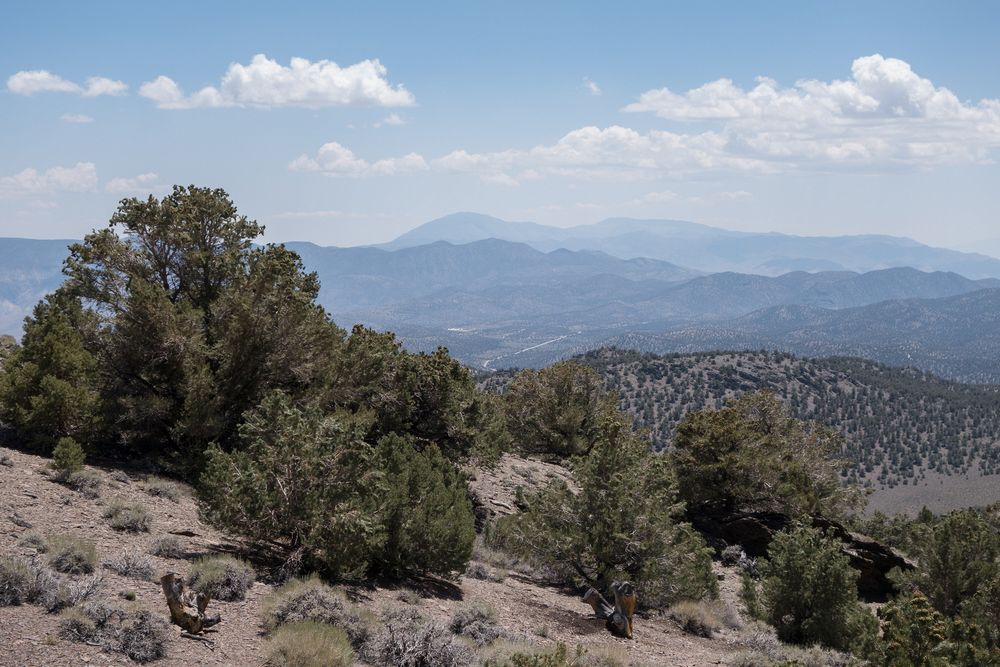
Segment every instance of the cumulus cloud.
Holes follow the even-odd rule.
[[[606,127],[588,126],[572,130],[554,142],[528,147],[476,153],[460,148],[427,162],[420,156],[406,156],[425,168],[475,174],[485,183],[508,185],[550,177],[566,177],[596,180],[654,180],[707,172],[744,171],[771,173],[797,169],[841,169],[888,170],[931,167],[938,164],[989,163],[1000,146],[1000,99],[963,102],[954,93],[917,75],[905,61],[875,55],[854,60],[850,80],[821,81],[805,80],[784,88],[770,78],[759,78],[756,86],[748,91],[723,78],[680,94],[665,88],[649,91],[623,110],[630,112],[648,112],[681,125],[670,130],[658,129],[643,132],[617,125]],[[345,175],[371,175],[414,170],[395,168],[393,160],[370,164],[339,144],[327,144],[316,158],[300,157],[292,167]],[[750,193],[736,191],[711,197],[715,200],[746,200]],[[698,122],[697,130],[685,129],[687,121]]]
[[[93,190],[97,186],[98,179],[95,164],[88,162],[82,162],[70,167],[56,166],[41,172],[33,168],[27,168],[13,175],[0,177],[0,198],[12,198],[43,194],[51,194],[59,192],[80,192]]]
[[[163,187],[157,184],[158,178],[158,174],[150,172],[131,177],[118,177],[110,179],[105,185],[105,190],[110,193],[117,194],[139,194],[148,193]]]
[[[94,119],[88,115],[75,113],[66,113],[59,117],[64,122],[79,124],[84,124],[93,122]]]
[[[103,95],[116,96],[122,96],[126,94],[128,89],[127,85],[121,81],[103,77],[89,77],[86,82],[86,87],[82,90],[83,97],[94,97]]]
[[[329,59],[312,62],[304,58],[292,58],[287,67],[262,54],[257,54],[247,66],[236,62],[230,65],[218,86],[209,86],[187,95],[175,81],[162,75],[141,85],[139,94],[152,100],[161,108],[170,109],[245,106],[264,108],[283,107],[297,107],[316,108],[336,106],[369,106],[400,107],[413,105],[416,99],[401,85],[392,86],[386,79],[387,69],[377,60],[365,60],[343,68]]]
[[[728,153],[747,155],[766,162],[826,166],[924,166],[943,163],[988,162],[1000,142],[1000,99],[985,99],[977,103],[963,102],[952,91],[918,75],[905,61],[876,54],[854,60],[850,79],[829,81],[800,80],[791,87],[783,87],[771,78],[759,77],[755,86],[747,91],[727,79],[720,79],[680,94],[664,88],[647,91],[623,109],[628,112],[648,112],[671,121],[717,122]]]
[[[597,83],[593,81],[588,78],[584,78],[584,83],[589,93],[594,96],[598,96],[602,95],[602,91],[600,87]]]
[[[89,77],[83,86],[63,78],[46,70],[28,70],[18,72],[10,76],[7,81],[8,90],[16,94],[28,96],[44,92],[57,92],[72,93],[88,97],[95,97],[103,95],[120,96],[126,94],[128,86],[122,82],[105,77]]]
[[[373,162],[357,157],[351,150],[336,142],[330,142],[321,146],[314,158],[304,153],[290,163],[289,168],[294,171],[319,172],[330,176],[345,177],[357,177],[381,175],[392,175],[424,170],[428,165],[424,158],[418,154],[412,153],[398,157],[381,159]]]
[[[767,169],[767,165],[751,157],[728,153],[724,150],[725,138],[716,132],[681,134],[659,130],[643,133],[620,126],[601,128],[590,126],[569,132],[553,144],[536,146],[525,150],[518,149],[487,153],[470,153],[464,150],[457,150],[433,161],[434,166],[450,170],[476,173],[486,182],[522,181],[554,176],[624,180],[642,180],[662,177],[665,173],[679,175],[695,171],[719,169]]]

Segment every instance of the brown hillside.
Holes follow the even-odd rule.
[[[548,646],[564,641],[571,649],[580,644],[592,654],[606,654],[615,660],[599,664],[691,666],[729,664],[748,642],[778,651],[774,640],[755,629],[722,629],[712,640],[687,634],[666,617],[638,619],[634,641],[615,639],[589,613],[589,607],[573,594],[537,584],[526,573],[504,570],[504,560],[485,549],[478,549],[473,568],[480,566],[502,582],[462,576],[455,583],[438,581],[379,584],[350,588],[348,595],[376,614],[411,603],[424,615],[446,624],[456,610],[473,603],[489,604],[497,611],[497,619],[514,642]],[[154,558],[157,577],[169,570],[186,575],[193,557],[214,552],[239,552],[240,544],[199,521],[195,500],[187,488],[177,502],[145,493],[143,480],[117,471],[95,468],[101,479],[100,495],[93,500],[51,480],[47,459],[0,447],[0,556],[33,557],[35,549],[22,543],[27,534],[68,535],[95,540],[99,563],[132,547],[146,552],[157,537],[178,533],[188,554],[182,559]],[[258,580],[241,603],[212,601],[210,609],[221,613],[224,621],[210,635],[216,648],[180,636],[178,628],[172,628],[165,657],[150,664],[163,666],[218,665],[263,665],[267,655],[267,638],[260,624],[260,605],[273,586]],[[134,664],[123,655],[103,652],[100,648],[60,637],[60,617],[32,604],[0,608],[0,667]],[[497,471],[476,474],[475,492],[503,504],[494,506],[506,511],[516,485],[566,474],[557,466],[507,457]],[[126,607],[133,604],[166,617],[166,606],[157,582],[123,577],[99,565],[95,571],[104,578],[99,599]],[[101,512],[114,498],[143,503],[153,516],[149,533],[122,533],[111,530]],[[739,580],[736,571],[719,568],[724,605],[735,610]],[[121,592],[134,590],[135,602],[123,600]]]

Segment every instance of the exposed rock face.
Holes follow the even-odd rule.
[[[812,526],[830,532],[843,542],[843,551],[849,557],[851,564],[860,574],[858,582],[859,595],[867,601],[884,601],[893,590],[893,585],[886,575],[895,567],[905,570],[913,569],[916,565],[899,552],[869,537],[848,531],[841,523],[819,516],[811,518]],[[790,517],[780,513],[760,512],[756,513],[738,513],[716,518],[701,517],[693,523],[716,547],[721,542],[740,545],[748,556],[757,557],[765,556],[774,534],[794,524]]]

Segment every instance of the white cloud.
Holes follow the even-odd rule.
[[[784,89],[771,79],[761,78],[752,90],[744,90],[724,78],[679,95],[666,89],[649,91],[624,110],[651,112],[671,121],[698,121],[698,130],[679,128],[641,132],[623,126],[577,128],[550,144],[479,153],[458,149],[425,163],[418,155],[420,167],[475,174],[485,183],[506,185],[552,177],[609,180],[659,180],[703,172],[750,171],[769,173],[800,169],[838,169],[889,170],[930,167],[947,163],[988,163],[1000,145],[1000,100],[988,99],[975,103],[960,101],[952,92],[916,75],[906,62],[877,55],[854,60],[851,80],[826,82],[807,80]],[[326,144],[317,158],[300,157],[292,167],[346,175],[397,173],[413,169],[391,168],[393,161],[370,164],[339,144]],[[710,196],[714,200],[746,200],[750,193],[738,191]]]
[[[79,124],[84,124],[93,122],[94,119],[88,115],[75,113],[66,113],[59,117],[64,122]]]
[[[61,92],[78,94],[88,98],[103,95],[121,96],[127,92],[128,86],[120,81],[104,77],[91,77],[86,80],[86,85],[82,86],[45,70],[18,71],[7,79],[7,89],[16,94],[29,96],[43,92]]]
[[[432,165],[454,171],[478,173],[485,182],[519,181],[555,176],[625,180],[641,180],[661,177],[665,174],[681,174],[697,171],[721,169],[767,169],[767,165],[754,158],[728,153],[724,150],[725,138],[718,133],[680,134],[658,130],[642,133],[620,126],[601,128],[590,126],[569,132],[552,145],[541,145],[525,150],[518,149],[476,154],[460,149],[433,161]]]
[[[31,70],[29,71],[20,71],[10,76],[7,81],[7,89],[16,94],[29,96],[41,92],[62,92],[79,93],[83,90],[77,85],[45,70]]]
[[[304,58],[292,58],[287,67],[261,54],[257,54],[248,65],[236,63],[231,64],[217,87],[207,86],[187,96],[171,78],[162,75],[140,86],[140,95],[155,101],[160,108],[173,109],[244,106],[264,108],[281,107],[379,106],[388,107],[412,106],[415,102],[414,96],[401,85],[394,86],[386,80],[387,69],[377,60],[365,60],[343,68],[329,59],[312,62]]]
[[[401,117],[396,113],[391,113],[381,121],[374,124],[377,129],[383,125],[396,126],[400,126],[406,124],[406,120]]]
[[[103,77],[89,77],[86,82],[86,87],[83,92],[83,97],[94,97],[103,95],[116,96],[122,96],[126,94],[128,89],[127,85],[121,81]]]
[[[53,167],[41,172],[33,168],[27,168],[13,175],[0,177],[0,198],[11,198],[68,191],[79,192],[92,190],[96,187],[98,179],[95,164],[88,162],[81,162],[71,167]]]
[[[289,164],[289,169],[296,171],[305,171],[320,172],[330,176],[342,176],[357,177],[381,175],[394,175],[427,169],[427,163],[423,157],[415,153],[393,158],[387,158],[372,162],[359,158],[349,149],[336,142],[330,142],[321,146],[314,158],[305,154],[301,155]]]
[[[623,109],[628,112],[650,112],[672,121],[718,122],[728,154],[741,154],[767,162],[803,166],[835,167],[840,166],[909,167],[948,163],[991,162],[991,153],[1000,146],[1000,99],[986,99],[976,103],[962,102],[953,92],[917,75],[907,62],[875,54],[854,60],[850,79],[833,81],[801,80],[786,89],[770,78],[759,77],[754,88],[746,90],[723,78],[680,94],[665,88],[648,91]]]
[[[139,194],[148,193],[163,187],[157,184],[158,174],[150,172],[138,175],[134,177],[118,177],[110,179],[105,185],[105,190],[110,193],[117,194]]]
[[[593,81],[588,78],[584,78],[584,83],[589,93],[594,96],[598,96],[602,95],[602,91],[600,87],[597,83]]]

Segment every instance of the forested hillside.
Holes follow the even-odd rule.
[[[656,355],[604,348],[576,358],[603,375],[607,388],[621,395],[621,406],[635,417],[638,425],[649,430],[656,448],[668,447],[677,424],[689,413],[706,408],[719,408],[732,396],[767,388],[787,402],[796,417],[821,421],[844,434],[845,477],[887,488],[916,483],[933,471],[943,475],[1000,473],[1000,387],[949,382],[911,369],[894,368],[859,359],[837,358],[814,360],[773,352],[744,352]],[[501,387],[511,375],[502,372],[485,381],[486,386]]]

